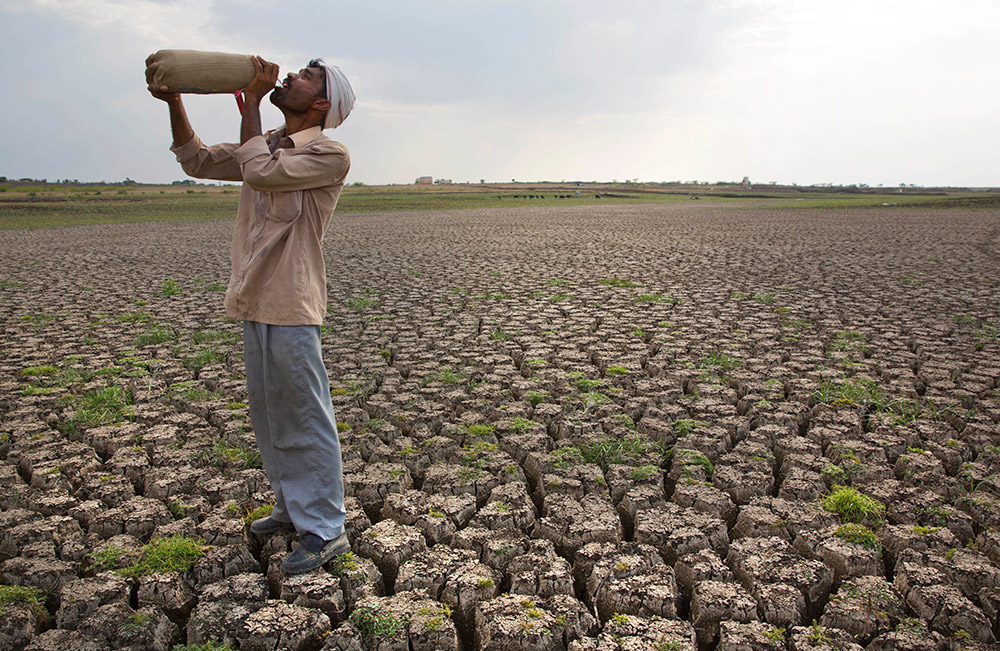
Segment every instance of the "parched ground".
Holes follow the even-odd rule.
[[[691,204],[428,212],[337,216],[327,242],[330,311],[324,331],[324,351],[343,442],[352,554],[310,575],[287,578],[277,568],[295,536],[253,537],[245,526],[272,498],[257,458],[246,403],[238,325],[221,314],[231,223],[220,221],[81,227],[0,234],[0,649],[156,649],[212,642],[242,649],[889,649],[996,648],[1000,602],[1000,214],[956,209],[766,210]],[[146,571],[158,549],[198,540],[188,564]]]

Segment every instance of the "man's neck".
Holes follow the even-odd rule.
[[[294,133],[308,129],[317,126],[322,126],[306,115],[294,114],[284,114],[285,120],[286,136],[290,136]]]

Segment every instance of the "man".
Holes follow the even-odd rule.
[[[263,464],[277,501],[270,516],[250,524],[252,533],[266,535],[294,527],[299,535],[299,545],[280,566],[288,573],[309,572],[351,548],[344,527],[342,459],[327,375],[321,356],[320,326],[326,313],[326,276],[321,244],[349,169],[349,154],[344,146],[324,136],[321,129],[339,126],[355,103],[353,91],[341,71],[316,59],[297,73],[289,73],[277,88],[278,66],[254,56],[256,75],[244,90],[239,144],[204,145],[191,128],[180,96],[152,83],[156,63],[148,59],[146,71],[150,94],[168,104],[174,152],[185,173],[198,178],[243,181],[232,247],[232,273],[224,302],[228,316],[243,321],[245,363],[251,417]],[[267,94],[286,119],[284,127],[262,135],[259,103]]]

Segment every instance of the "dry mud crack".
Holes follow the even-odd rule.
[[[996,649],[1000,603],[1000,280],[988,242],[1000,221],[995,211],[906,209],[764,211],[697,204],[337,215],[326,240],[330,311],[322,332],[343,444],[352,554],[308,576],[288,578],[277,569],[295,536],[252,537],[245,523],[273,499],[257,458],[246,403],[238,324],[225,320],[220,303],[228,272],[228,221],[101,226],[0,233],[4,264],[0,272],[0,649],[168,649],[178,644],[226,644],[238,649],[702,649]],[[190,561],[174,568],[149,565],[157,549],[190,542]]]

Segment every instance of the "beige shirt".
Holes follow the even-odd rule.
[[[243,181],[231,251],[232,273],[224,301],[228,317],[277,325],[321,325],[326,313],[326,275],[321,243],[332,216],[350,166],[349,153],[343,145],[326,137],[318,126],[284,137],[284,130],[253,138],[241,145],[232,143],[206,147],[196,135],[181,147],[171,147],[186,174],[197,178],[236,181]]]

